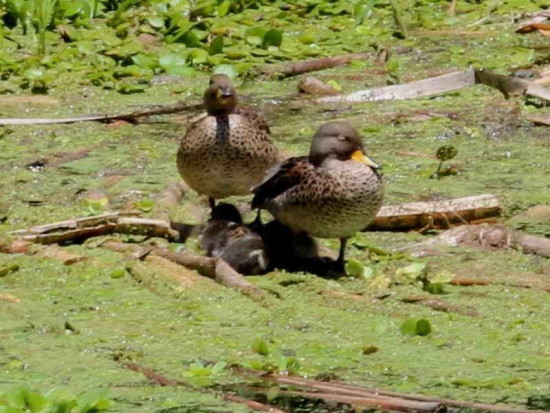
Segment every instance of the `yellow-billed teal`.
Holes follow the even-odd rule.
[[[189,126],[185,136],[181,142],[177,156],[178,171],[187,184],[197,192],[208,196],[211,208],[215,207],[215,200],[234,195],[244,195],[250,193],[251,189],[261,181],[265,173],[277,160],[278,151],[271,141],[269,127],[261,114],[248,109],[237,108],[237,95],[229,77],[221,73],[212,76],[208,87],[204,95],[204,99],[207,115]]]
[[[383,197],[383,184],[378,165],[365,154],[361,137],[352,126],[344,122],[330,122],[320,127],[315,133],[308,157],[294,157],[282,162],[270,170],[263,182],[253,190],[255,195],[252,202],[252,207],[266,209],[278,220],[298,233],[303,231],[313,236],[323,238],[340,238],[341,244],[337,263],[339,270],[343,270],[346,243],[347,239],[367,226],[373,219],[381,206]]]

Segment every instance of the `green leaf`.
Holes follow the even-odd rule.
[[[280,388],[277,386],[273,386],[267,391],[266,396],[268,402],[272,402],[274,400],[278,397],[279,397],[280,392]]]
[[[419,279],[424,272],[426,267],[426,263],[420,262],[416,262],[404,267],[400,268],[396,270],[396,275],[401,276],[407,278],[411,280],[415,280]]]
[[[283,35],[281,31],[276,29],[271,29],[263,36],[262,47],[265,49],[269,47],[269,46],[280,47],[283,41]]]
[[[245,39],[247,43],[254,46],[258,46],[262,45],[263,41],[264,38],[268,30],[266,28],[257,26],[256,27],[252,27],[246,30],[245,33]]]
[[[147,21],[151,26],[157,29],[163,28],[165,25],[164,18],[163,18],[159,16],[148,17]]]
[[[205,50],[201,48],[196,48],[191,50],[188,56],[194,66],[195,65],[202,64],[206,62],[208,57],[208,52]]]
[[[227,363],[222,361],[217,362],[213,367],[212,365],[211,372],[214,375],[216,375],[220,373],[224,370],[227,365]]]
[[[7,275],[12,272],[16,271],[19,269],[19,265],[17,264],[12,264],[4,267],[0,267],[0,277],[3,277]]]
[[[337,81],[333,80],[329,80],[327,83],[327,85],[332,87],[333,88],[338,91],[342,91],[342,87]]]
[[[217,15],[220,17],[224,17],[228,12],[230,8],[231,4],[232,3],[228,0],[224,0],[217,8]]]
[[[209,46],[209,54],[212,55],[223,53],[224,40],[222,35],[217,35],[211,42]]]
[[[213,74],[225,74],[231,78],[233,79],[237,78],[238,75],[236,70],[234,66],[230,64],[222,64],[220,65],[215,67],[213,71]]]
[[[147,198],[143,198],[136,203],[136,207],[139,209],[144,212],[148,212],[152,210],[155,204],[155,200],[153,199]]]
[[[125,268],[117,268],[111,272],[110,277],[114,279],[121,278],[125,276],[126,272]]]
[[[162,56],[159,60],[159,64],[162,69],[168,74],[175,75],[184,75],[184,69],[186,69],[186,61],[185,57],[175,53],[169,53]]]
[[[266,342],[260,339],[256,339],[258,340],[255,340],[252,346],[252,351],[253,351],[258,354],[265,356],[269,355],[269,350],[268,346]]]
[[[409,335],[416,335],[425,336],[431,333],[431,326],[428,320],[420,318],[411,318],[406,320],[402,323],[400,327],[400,331],[404,334]]]
[[[439,147],[436,152],[436,156],[438,160],[445,161],[450,160],[454,158],[457,154],[458,152],[456,148],[454,146],[450,145],[445,145],[440,147]]]

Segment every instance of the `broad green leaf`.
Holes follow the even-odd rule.
[[[258,46],[262,45],[265,36],[268,31],[266,28],[257,26],[256,27],[252,27],[246,30],[245,35],[245,39],[247,43],[254,46]]]
[[[188,55],[188,57],[194,66],[195,65],[202,64],[206,62],[208,57],[208,53],[206,50],[199,48],[194,48],[196,49],[192,49]]]
[[[221,361],[219,362],[218,362],[212,366],[211,371],[213,375],[216,375],[220,373],[224,370],[228,363]]]
[[[424,272],[426,267],[426,263],[422,262],[416,262],[404,267],[400,268],[396,270],[396,275],[405,277],[411,280],[417,280]]]
[[[209,54],[212,55],[223,53],[224,40],[222,35],[217,35],[211,42],[209,46]]]
[[[111,272],[110,277],[114,279],[121,278],[125,276],[126,272],[125,268],[117,268]]]
[[[269,355],[269,349],[267,344],[264,340],[258,339],[256,340],[255,340],[252,346],[252,351],[256,352],[258,354],[265,356]]]
[[[159,16],[152,16],[154,17],[149,17],[147,20],[149,24],[153,27],[157,29],[163,28],[165,24],[164,20],[165,19]]]
[[[238,74],[234,66],[229,64],[222,64],[220,65],[215,67],[213,71],[213,74],[225,74],[230,77],[230,78],[235,79],[237,78]]]
[[[283,35],[281,31],[276,29],[270,29],[270,30],[266,32],[263,38],[262,45],[263,48],[267,48],[271,46],[278,47],[276,48],[280,47],[283,41]]]
[[[400,327],[400,331],[404,334],[409,335],[416,335],[425,336],[431,333],[431,326],[428,320],[420,318],[411,318],[406,320],[402,323]]]

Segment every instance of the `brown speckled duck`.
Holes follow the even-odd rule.
[[[373,160],[366,156],[360,135],[352,126],[344,122],[330,122],[320,127],[315,133],[308,157],[296,157],[290,158],[274,167],[267,175],[263,182],[253,190],[255,195],[252,202],[252,207],[266,209],[278,220],[298,233],[303,231],[313,236],[323,238],[339,238],[341,242],[339,258],[336,263],[339,271],[343,271],[346,243],[347,239],[367,226],[373,219],[381,206],[383,197],[383,184],[378,165]]]
[[[187,184],[199,193],[208,196],[211,208],[215,207],[215,200],[234,195],[244,195],[250,193],[251,189],[261,181],[265,173],[277,160],[278,151],[271,141],[269,127],[261,114],[250,110],[237,108],[237,95],[229,77],[220,73],[212,76],[208,87],[204,95],[204,103],[208,114],[190,126],[181,142],[177,157],[178,171]]]

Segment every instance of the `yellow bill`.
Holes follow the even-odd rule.
[[[357,150],[352,154],[351,159],[353,160],[364,164],[368,166],[377,169],[381,168],[380,167],[380,165],[375,162],[361,151],[362,150]]]

